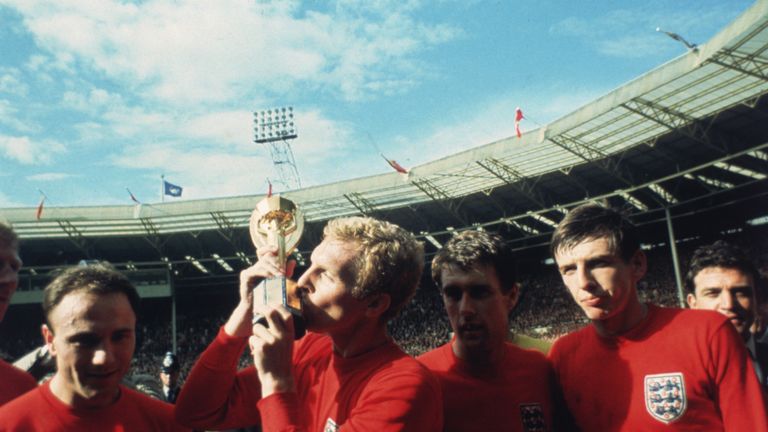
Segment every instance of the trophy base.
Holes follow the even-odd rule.
[[[306,331],[306,323],[303,317],[300,312],[295,310],[291,308],[288,308],[291,313],[293,317],[294,329],[294,339],[297,340],[301,338],[305,335]],[[255,323],[263,326],[268,328],[269,326],[267,321],[265,317],[261,316],[255,320]]]
[[[253,300],[255,304],[271,305],[275,306],[280,305],[286,307],[293,316],[295,339],[299,339],[306,333],[306,323],[303,317],[300,309],[301,303],[295,292],[296,284],[281,276],[265,278],[260,284],[255,287]],[[255,323],[268,327],[268,323],[264,317],[255,317]]]

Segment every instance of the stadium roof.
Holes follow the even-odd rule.
[[[768,165],[768,102],[763,99],[768,87],[768,1],[759,1],[709,41],[561,118],[519,138],[514,136],[414,167],[407,177],[395,172],[291,191],[283,195],[299,204],[308,222],[301,248],[307,251],[319,241],[323,221],[334,217],[364,214],[391,220],[435,243],[453,230],[482,227],[501,230],[522,244],[547,234],[570,206],[601,198],[632,212],[639,222],[659,220],[667,210],[679,215],[701,212],[701,208],[738,210],[743,219],[768,213],[765,196]],[[263,195],[125,206],[81,207],[47,207],[41,220],[36,220],[34,208],[0,209],[0,216],[10,221],[22,238],[26,264],[36,266],[59,265],[82,259],[106,259],[112,262],[188,262],[187,255],[212,263],[214,254],[242,265],[252,253],[247,228],[249,214]]]

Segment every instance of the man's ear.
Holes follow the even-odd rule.
[[[55,356],[56,353],[53,342],[54,336],[53,331],[45,324],[41,324],[41,332],[45,343],[51,356]]]
[[[379,317],[388,310],[391,303],[391,297],[387,294],[380,294],[375,296],[374,296],[369,300],[366,311],[366,315],[370,317]]]
[[[696,296],[690,293],[686,296],[687,305],[688,303],[689,308],[694,309],[696,305]]]
[[[506,296],[507,297],[506,304],[508,311],[511,312],[516,306],[519,300],[520,296],[520,287],[518,283],[513,283],[512,287],[509,292]]]
[[[644,277],[646,273],[647,269],[647,258],[644,252],[639,248],[632,257],[630,261],[633,268],[633,272],[635,277],[635,280],[638,281]]]

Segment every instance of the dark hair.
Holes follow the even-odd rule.
[[[11,225],[5,222],[0,221],[0,246],[8,246],[14,249],[18,249],[18,236],[14,231]]]
[[[691,258],[686,276],[685,284],[687,292],[695,294],[695,289],[694,280],[698,273],[706,268],[719,267],[731,269],[736,269],[751,276],[756,287],[759,280],[759,275],[757,270],[753,263],[747,255],[742,249],[723,240],[719,240],[712,244],[702,246],[695,250]]]
[[[589,203],[577,207],[570,211],[558,225],[553,234],[550,246],[550,251],[553,256],[559,251],[572,248],[585,241],[603,238],[607,240],[612,251],[620,255],[625,262],[630,260],[640,247],[635,226],[619,211],[599,204]]]
[[[42,306],[46,322],[53,331],[49,321],[50,313],[63,299],[67,295],[74,292],[82,291],[99,295],[118,293],[124,294],[127,298],[135,315],[138,315],[140,298],[135,288],[128,278],[108,264],[101,263],[82,266],[78,266],[67,268],[45,287]]]
[[[460,233],[453,237],[441,248],[433,259],[431,267],[432,278],[440,288],[442,272],[447,266],[455,265],[464,271],[468,271],[478,264],[490,265],[494,268],[500,283],[502,292],[506,293],[511,290],[515,282],[515,275],[511,250],[499,235],[480,231],[468,230]]]

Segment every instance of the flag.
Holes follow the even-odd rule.
[[[176,197],[181,197],[182,195],[183,188],[177,185],[175,185],[167,181],[163,180],[164,188],[164,194],[169,196]]]
[[[127,187],[126,189],[130,196],[131,200],[137,204],[141,204],[141,203]]]
[[[273,186],[271,182],[267,179],[268,184],[268,188],[267,197],[271,197],[273,192]]]
[[[396,160],[386,158],[382,153],[381,155],[393,169],[402,174],[408,174],[409,172],[407,169],[403,167],[395,161]]]
[[[40,202],[37,208],[36,213],[36,220],[40,220],[42,215],[44,204],[46,197],[43,197]]]
[[[519,123],[524,117],[522,111],[518,106],[515,110],[515,131],[518,138],[521,138],[521,132]]]

